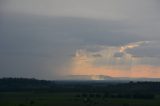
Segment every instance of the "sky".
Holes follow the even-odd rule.
[[[160,14],[159,12],[160,8],[159,4],[160,4],[159,0],[0,0],[0,77],[21,77],[45,79],[63,79],[64,76],[71,75],[103,75],[115,77],[139,77],[160,78]]]

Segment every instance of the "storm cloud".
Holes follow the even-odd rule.
[[[72,68],[73,58],[78,50],[86,51],[86,56],[89,52],[89,58],[95,59],[93,63],[96,66],[107,65],[111,65],[112,67],[116,67],[114,58],[120,58],[124,59],[125,54],[120,51],[120,48],[125,47],[130,44],[136,44],[136,42],[147,41],[151,42],[148,44],[141,44],[137,47],[125,49],[125,53],[135,58],[142,58],[136,65],[144,65],[159,66],[160,54],[160,47],[159,49],[160,40],[159,31],[160,25],[159,3],[157,0],[129,0],[114,1],[112,0],[64,0],[21,0],[0,0],[0,64],[0,77],[33,77],[47,79],[59,79],[63,75],[72,74]],[[126,60],[126,62],[120,61],[120,65],[125,64],[126,67],[130,67],[130,60]],[[107,53],[113,54],[108,58],[104,58],[104,56],[110,56]],[[149,58],[150,62],[145,63],[145,60]],[[103,51],[105,51],[106,55]]]

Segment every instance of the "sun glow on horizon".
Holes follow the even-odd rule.
[[[78,50],[73,58],[72,68],[71,73],[74,75],[104,75],[114,77],[128,77],[137,78],[142,77],[159,78],[160,76],[160,67],[158,66],[154,66],[147,64],[142,64],[143,58],[132,57],[132,55],[125,52],[125,51],[128,47],[129,49],[137,47],[144,42],[138,42],[138,43],[131,45],[131,44],[128,46],[124,46],[123,50],[119,50],[123,48],[121,46],[120,49],[118,47],[106,49],[106,48],[96,52],[92,52],[85,50]],[[114,54],[119,51],[125,53],[120,57],[114,57]],[[92,78],[97,79],[99,78],[94,78],[94,77]],[[117,48],[117,52],[116,50]]]

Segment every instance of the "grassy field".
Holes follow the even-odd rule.
[[[0,106],[160,106],[160,99],[158,96],[154,99],[135,99],[117,98],[108,98],[102,96],[104,95],[99,93],[99,94],[88,96],[82,94],[84,93],[77,93],[79,92],[73,93],[64,93],[44,92],[1,92],[0,95]]]

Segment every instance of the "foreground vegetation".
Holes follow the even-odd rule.
[[[0,106],[160,106],[160,83],[158,82],[129,82],[125,83],[105,82],[99,81],[101,82],[91,81],[47,81],[31,79],[0,79]]]
[[[157,95],[157,97],[153,99],[132,98],[128,98],[110,97],[105,97],[105,95],[101,93],[79,93],[81,92],[73,93],[68,93],[62,92],[64,93],[42,92],[2,92],[4,93],[0,93],[0,106],[160,106],[160,99]]]

